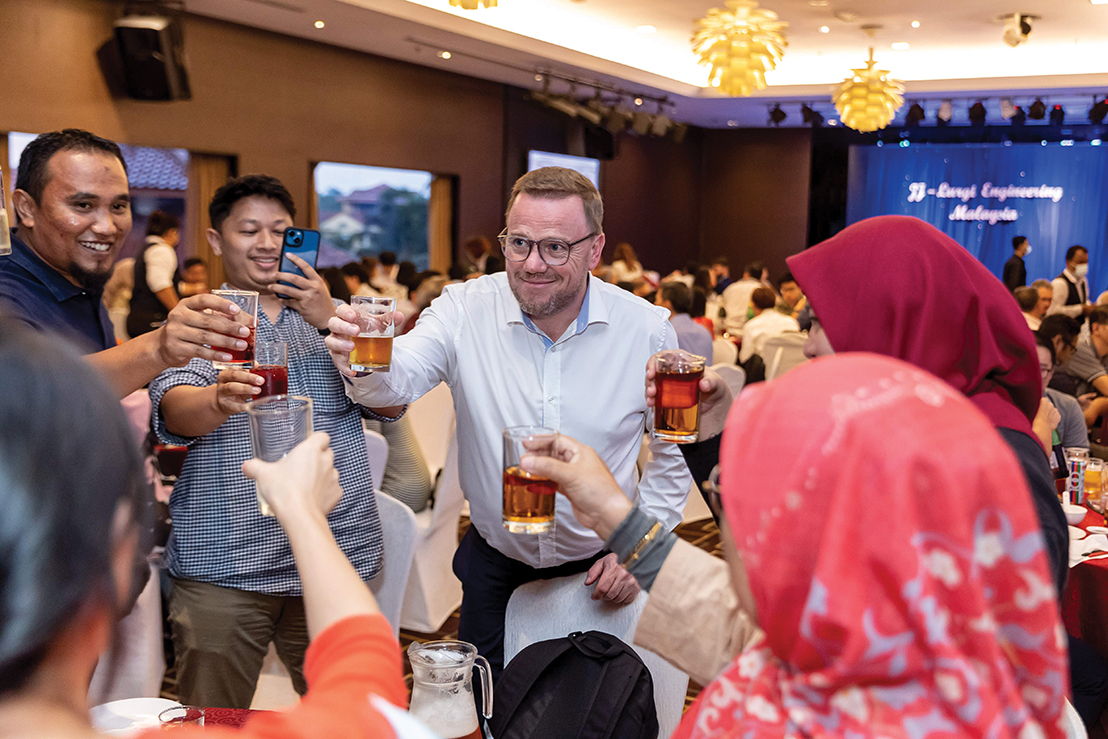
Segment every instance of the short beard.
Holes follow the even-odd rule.
[[[544,302],[540,303],[526,302],[517,289],[516,279],[509,277],[509,286],[521,309],[528,317],[541,319],[559,313],[570,305],[577,296],[576,291],[568,290],[557,292]]]
[[[69,266],[68,274],[82,287],[90,292],[96,293],[100,293],[111,276],[111,269],[101,272],[92,272],[85,270],[78,265],[74,263]]]

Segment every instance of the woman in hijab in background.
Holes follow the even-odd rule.
[[[903,362],[875,355],[850,354],[812,362],[775,381],[746,389],[731,408],[721,446],[722,539],[737,600],[762,630],[726,661],[689,711],[674,736],[684,738],[840,736],[871,737],[1061,737],[1066,682],[1060,620],[1037,522],[1017,461],[983,415],[950,386]],[[614,484],[600,486],[589,448],[563,438],[560,461],[527,457],[523,466],[557,480],[583,524],[610,530],[631,505]],[[715,594],[666,572],[677,549],[692,546],[676,540],[649,594],[643,620],[662,589],[685,590],[687,621],[709,618]],[[674,619],[670,645],[642,644],[677,662],[688,641],[704,640],[712,629],[690,634],[685,622]]]
[[[1044,450],[1031,429],[1043,395],[1034,340],[1012,296],[1000,281],[953,239],[920,219],[898,216],[881,216],[853,224],[835,236],[787,260],[788,266],[807,298],[814,316],[809,345],[812,353],[866,351],[900,358],[939,377],[967,396],[995,426],[1021,463],[1043,532],[1053,577],[1060,593],[1068,571],[1068,532]]]

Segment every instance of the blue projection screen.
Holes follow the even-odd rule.
[[[847,218],[849,224],[876,215],[910,215],[929,222],[959,242],[998,277],[1012,252],[1011,240],[1016,234],[1029,237],[1033,252],[1025,258],[1029,282],[1038,278],[1053,278],[1063,270],[1065,249],[1077,243],[1089,248],[1091,296],[1108,287],[1108,145],[1066,144],[977,144],[856,147],[851,148]]]

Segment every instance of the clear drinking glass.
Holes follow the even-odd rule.
[[[255,329],[257,322],[258,298],[259,294],[255,291],[250,291],[227,289],[212,290],[212,294],[221,297],[237,304],[242,309],[241,320],[249,326],[251,335],[246,339],[247,348],[243,350],[238,350],[226,348],[216,348],[231,355],[232,359],[228,361],[212,361],[213,366],[217,369],[250,369],[254,359]]]
[[[278,395],[254,401],[246,410],[250,420],[251,436],[255,458],[269,462],[278,461],[286,455],[298,444],[306,439],[313,432],[312,411],[312,399],[302,396]],[[261,515],[273,516],[272,510],[259,493],[257,499]]]
[[[359,333],[354,340],[355,348],[350,354],[349,362],[352,369],[357,372],[388,372],[391,364],[392,343],[395,332],[395,327],[393,314],[396,308],[396,300],[390,297],[368,296],[352,296],[350,305],[358,314],[356,321],[359,326]]]
[[[1063,503],[1082,505],[1085,501],[1085,472],[1090,456],[1088,449],[1081,447],[1068,447],[1063,449],[1068,469],[1065,492],[1063,496]]]
[[[550,456],[553,452],[553,446],[557,438],[557,432],[549,428],[533,426],[507,427],[503,432],[503,526],[511,533],[535,534],[549,531],[554,527],[556,483],[523,470],[520,464],[521,456],[526,453]]]
[[[168,730],[196,726],[205,726],[205,713],[202,707],[183,705],[166,709],[159,714],[158,718],[162,730]]]
[[[706,358],[678,349],[661,352],[655,357],[655,379],[656,391],[654,407],[654,421],[652,434],[654,438],[680,443],[690,443],[698,441],[699,421],[699,383],[703,376]]]
[[[259,395],[252,397],[254,401],[267,397],[288,394],[288,378],[287,343],[282,341],[255,342],[253,366],[251,372],[262,377],[264,381]]]
[[[1085,472],[1085,497],[1088,504],[1098,512],[1103,511],[1104,497],[1104,480],[1105,462],[1101,459],[1093,457],[1088,460]]]

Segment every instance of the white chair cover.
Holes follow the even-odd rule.
[[[712,351],[711,364],[716,365],[724,364],[727,365],[735,365],[738,358],[738,349],[734,343],[728,339],[720,338],[714,338],[712,345]]]
[[[389,447],[388,442],[382,434],[376,431],[365,429],[364,433],[366,442],[370,474],[375,489],[380,491],[388,458]]]
[[[1087,739],[1088,735],[1086,728],[1080,716],[1069,700],[1065,700],[1064,715],[1066,736],[1070,739]]]
[[[432,482],[445,465],[448,449],[454,435],[455,415],[451,392],[446,383],[441,383],[409,405],[407,416],[412,425],[414,434],[427,463]]]
[[[711,369],[718,373],[731,390],[733,397],[738,397],[739,393],[745,384],[746,377],[745,370],[740,366],[733,364],[719,364],[711,366]]]
[[[622,607],[591,599],[592,587],[583,586],[585,574],[576,575],[528,583],[516,589],[508,603],[505,626],[505,665],[527,645],[549,639],[563,637],[574,631],[596,630],[614,635],[631,645],[643,660],[653,679],[660,737],[669,737],[676,728],[681,718],[689,681],[688,675],[651,651],[632,644],[632,636],[648,596],[641,592],[634,603]]]
[[[807,333],[790,331],[767,339],[762,351],[762,356],[765,362],[766,370],[766,381],[771,380],[808,361],[803,352],[803,346],[807,338]]]
[[[419,525],[415,553],[400,621],[402,629],[426,633],[437,631],[445,621],[461,603],[462,593],[461,582],[453,575],[452,562],[458,543],[458,524],[464,500],[459,478],[457,442],[452,438],[441,474],[437,483],[433,507],[416,515]]]
[[[159,697],[165,669],[159,573],[155,565],[150,565],[151,575],[131,612],[118,625],[119,640],[113,649],[104,653],[96,666],[88,692],[89,706],[127,698]],[[109,675],[113,659],[115,663],[114,678],[109,683]]]

